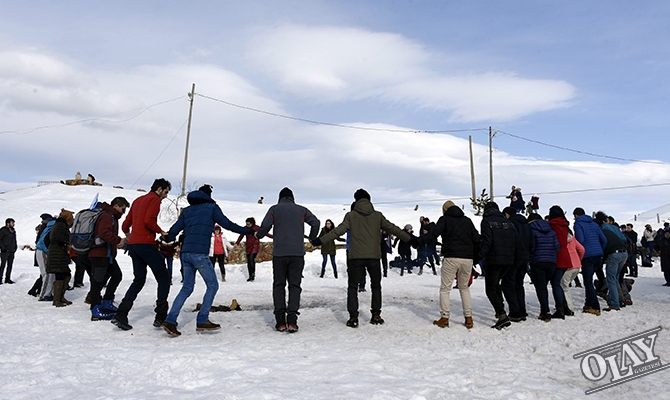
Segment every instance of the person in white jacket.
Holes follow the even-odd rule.
[[[222,232],[221,227],[217,224],[214,228],[212,236],[209,256],[213,267],[218,260],[221,273],[222,282],[226,282],[225,275],[226,277],[225,268],[225,259],[228,254],[228,250],[232,250],[233,246]]]
[[[569,285],[576,278],[580,271],[581,267],[581,261],[585,253],[585,249],[584,248],[573,235],[572,231],[568,231],[567,248],[571,265],[564,274],[561,280],[561,286],[565,294],[565,302],[564,309],[565,315],[572,316],[574,315],[574,302],[572,298]]]

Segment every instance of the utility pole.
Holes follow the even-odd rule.
[[[491,126],[489,128],[489,170],[490,197],[491,201],[494,201],[493,178],[493,158],[492,156],[493,152],[492,141],[494,134],[493,134]]]
[[[473,157],[472,141],[472,137],[470,134],[469,139],[469,144],[470,166],[471,180],[472,198],[472,202],[476,201],[477,197],[476,195],[475,178],[474,164]]]
[[[188,159],[188,155],[190,136],[191,125],[193,104],[195,92],[195,83],[193,83],[191,92],[188,94],[190,101],[189,114],[188,118],[187,133],[186,141],[184,162],[183,175],[181,189],[181,196],[185,196],[186,181],[187,167]]]

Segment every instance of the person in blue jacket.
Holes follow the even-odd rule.
[[[170,336],[176,337],[181,334],[177,329],[177,319],[185,301],[193,292],[196,271],[200,273],[207,287],[196,320],[196,331],[212,331],[220,329],[220,325],[209,321],[209,312],[218,288],[218,283],[214,269],[209,257],[212,229],[216,222],[223,228],[243,235],[254,234],[253,230],[238,225],[230,221],[211,197],[212,187],[204,184],[200,189],[189,193],[187,199],[189,206],[184,209],[178,219],[168,232],[166,239],[168,243],[174,241],[180,232],[184,230],[184,241],[181,247],[180,258],[184,274],[183,286],[176,297],[168,314],[161,326]]]
[[[597,268],[601,266],[605,247],[607,246],[607,240],[600,227],[590,216],[586,215],[583,208],[578,207],[572,212],[575,219],[574,228],[575,238],[584,246],[585,252],[582,262],[582,274],[584,282],[585,294],[585,304],[582,312],[600,315],[601,311],[593,281],[593,276]]]

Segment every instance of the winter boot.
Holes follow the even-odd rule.
[[[91,321],[108,320],[112,320],[110,319],[114,318],[115,313],[105,310],[102,305],[95,305],[91,310]]]
[[[54,293],[52,305],[56,307],[64,307],[68,305],[68,304],[62,302],[62,295],[64,291],[64,281],[62,280],[56,280],[53,284],[53,293]]]
[[[551,315],[551,318],[554,319],[565,319],[564,306],[561,305],[556,307],[556,312]]]
[[[354,328],[358,327],[359,322],[357,317],[350,317],[348,321],[346,322],[346,326]]]
[[[156,305],[155,311],[156,315],[153,324],[153,326],[157,328],[161,328],[162,324],[165,320],[168,314],[169,308],[167,300],[157,300]]]
[[[334,278],[337,279],[338,279],[338,276],[337,271],[334,271]]]
[[[224,274],[222,274],[222,282],[226,282],[226,275]]]
[[[467,329],[472,329],[474,325],[472,318],[473,317],[465,317],[465,325]]]
[[[435,325],[441,328],[444,328],[449,327],[449,319],[444,317],[442,317],[438,320],[434,320],[433,323]]]
[[[113,299],[109,300],[104,300],[103,298],[101,306],[103,310],[111,313],[115,313],[119,310],[118,309],[113,303]]]
[[[379,325],[384,324],[385,321],[382,319],[379,313],[373,313],[372,317],[371,318],[370,323],[374,325]]]
[[[163,322],[162,327],[169,335],[173,337],[177,337],[181,335],[181,334],[182,333],[177,330],[177,324],[173,324],[168,322]]]
[[[213,323],[209,320],[204,323],[196,325],[196,331],[200,332],[203,331],[211,331],[220,330],[222,325]]]
[[[432,267],[433,275],[437,275],[436,269],[434,265]]]
[[[423,267],[420,267],[419,271],[417,275],[422,275],[423,273]]]
[[[66,291],[65,288],[68,288],[68,283],[69,283],[71,279],[69,276],[65,278],[63,282],[63,288],[61,296],[61,302],[65,304],[65,305],[69,305],[73,304],[73,303],[65,298],[64,295]]]
[[[35,282],[33,286],[28,292],[28,294],[35,297],[39,296],[42,285],[42,280],[41,275]]]
[[[122,300],[118,308],[118,310],[111,322],[115,325],[120,329],[125,330],[130,330],[133,328],[128,322],[128,314],[133,305],[133,301],[128,301]]]
[[[566,301],[563,306],[565,316],[573,316],[575,315],[573,310],[570,309]]]
[[[498,319],[495,325],[491,327],[494,328],[498,330],[502,330],[503,328],[508,327],[512,324],[508,317],[506,313],[503,313],[498,315]]]

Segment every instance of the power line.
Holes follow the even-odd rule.
[[[460,130],[409,130],[397,129],[381,128],[365,127],[335,123],[313,120],[276,113],[237,104],[212,97],[196,93],[197,96],[207,99],[225,104],[234,107],[267,115],[297,121],[304,122],[312,124],[352,129],[371,131],[393,132],[406,133],[451,133],[462,132],[483,131],[489,128],[458,129]]]
[[[159,102],[143,108],[139,108],[127,111],[104,116],[86,119],[60,124],[43,126],[27,129],[18,130],[0,131],[0,134],[14,133],[20,135],[25,135],[40,130],[54,128],[62,128],[73,125],[96,121],[100,121],[110,123],[123,123],[135,119],[150,109],[157,106],[182,99],[186,96],[181,96],[176,98]],[[111,120],[105,119],[115,116],[137,111],[139,110],[139,112],[131,117],[123,120]]]
[[[521,136],[498,130],[497,132],[511,137],[533,143],[566,151],[587,155],[594,157],[604,158],[622,161],[643,163],[654,164],[662,164],[664,165],[669,163],[659,161],[641,160],[624,158],[618,157],[599,154],[586,151],[578,150],[561,146],[551,144],[532,139],[526,138]]]

